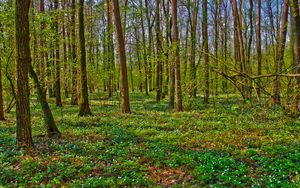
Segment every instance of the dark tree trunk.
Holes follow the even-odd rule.
[[[203,20],[202,28],[203,38],[203,42],[204,46],[203,47],[204,51],[205,71],[205,86],[204,103],[206,105],[208,105],[209,101],[209,74],[210,70],[209,63],[209,54],[208,45],[208,41],[207,16],[207,0],[203,0],[202,2]]]
[[[121,73],[121,109],[123,113],[131,113],[130,106],[129,96],[128,81],[127,71],[126,60],[125,44],[124,39],[122,28],[120,13],[119,6],[119,1],[117,0],[113,0],[113,6],[115,21],[116,28],[117,34],[118,46],[120,59]]]
[[[162,87],[163,73],[162,56],[162,46],[161,42],[162,38],[161,36],[160,21],[160,1],[162,0],[156,0],[156,29],[157,53],[157,69],[156,86],[156,101],[159,103],[162,97]]]
[[[294,58],[293,65],[295,69],[294,68],[294,73],[296,74],[300,74],[300,16],[299,9],[300,1],[298,0],[293,0],[292,11],[293,9],[293,20],[291,20],[293,23],[293,29],[294,41],[291,41],[295,43],[293,44],[294,48],[293,51],[294,53]],[[293,91],[294,89],[293,97],[292,112],[294,115],[298,115],[300,108],[300,78],[298,77],[299,78],[294,78],[294,86]]]
[[[143,10],[143,4],[142,0],[140,0],[140,4],[141,16],[141,24],[142,32],[143,48],[143,59],[144,63],[145,79],[145,94],[148,95],[149,95],[148,79],[149,77],[149,68],[147,60],[147,54],[146,43],[145,28]]]
[[[3,99],[3,94],[2,79],[2,59],[0,56],[0,121],[5,120],[4,114]],[[2,40],[2,28],[1,19],[0,22],[0,40]],[[2,50],[4,49],[0,48],[0,54],[2,54]]]
[[[112,0],[107,0],[107,16],[108,22],[107,20],[108,34],[108,38],[107,36],[108,42],[108,51],[107,49],[108,55],[108,72],[109,76],[108,81],[108,97],[112,97],[113,93],[113,84],[115,69],[114,57],[114,53],[113,34],[113,26],[112,19],[113,15]]]
[[[55,44],[55,92],[56,102],[56,106],[61,107],[62,107],[61,94],[61,87],[60,70],[60,52],[59,47],[60,49],[59,42],[59,35],[58,18],[58,14],[56,11],[54,26],[56,35]],[[57,11],[58,11],[58,7],[59,5],[58,0],[54,0],[54,10]]]
[[[44,114],[44,121],[47,129],[48,137],[51,138],[56,137],[56,138],[61,136],[61,135],[56,125],[50,108],[47,102],[46,98],[46,94],[43,92],[42,87],[36,73],[35,72],[31,64],[30,63],[29,72],[31,77],[33,78],[37,92],[39,102],[42,108],[42,110]]]
[[[92,115],[89,104],[88,89],[87,84],[87,80],[86,61],[86,51],[85,46],[84,19],[84,0],[79,0],[78,9],[79,30],[80,48],[80,74],[81,81],[80,84],[80,88],[81,94],[80,92],[79,109],[79,116],[85,116]]]
[[[176,111],[179,112],[183,111],[182,100],[181,84],[180,69],[180,63],[179,44],[180,44],[178,31],[177,16],[177,0],[172,0],[172,13],[173,31],[173,44],[174,44],[176,49],[175,50],[174,58],[175,66],[175,85],[176,103]]]
[[[277,53],[276,62],[275,64],[276,74],[280,74],[282,70],[282,67],[284,59],[284,55],[286,39],[287,32],[288,18],[288,12],[289,7],[288,6],[289,0],[285,0],[284,3],[283,8],[282,23],[281,30],[281,34],[279,42],[277,45]],[[278,77],[277,76],[274,82],[274,90],[273,103],[276,104],[280,104],[281,99],[280,94],[280,78]]]
[[[71,30],[71,52],[72,50],[71,60],[72,66],[71,64],[72,72],[72,84],[71,105],[77,105],[78,103],[78,76],[79,76],[77,67],[77,63],[76,46],[76,36],[75,25],[76,20],[75,17],[76,11],[75,0],[72,0],[71,5],[71,22],[70,26]]]
[[[258,12],[257,29],[257,49],[258,63],[258,67],[257,74],[260,75],[262,74],[262,60],[261,43],[261,0],[258,0]],[[257,94],[259,98],[261,94],[260,85],[260,81],[259,79],[258,84],[259,84],[257,90]]]
[[[30,63],[31,63],[30,51],[29,34],[29,20],[28,16],[30,5],[30,0],[16,0],[16,44],[17,54],[16,77],[16,85],[17,83],[16,90],[16,108],[17,130],[16,138],[17,142],[17,146],[29,148],[33,147],[32,133],[31,126],[30,103],[30,94],[28,72]]]

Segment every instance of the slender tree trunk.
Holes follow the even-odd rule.
[[[191,96],[196,97],[197,91],[196,72],[197,74],[196,63],[196,36],[197,22],[198,8],[199,4],[198,0],[195,0],[195,4],[194,2],[193,5],[192,11],[190,16],[189,14],[190,20],[191,38],[191,46],[190,65],[190,75],[192,91],[190,94]],[[190,4],[189,6],[191,6]]]
[[[153,91],[153,82],[152,69],[153,69],[151,60],[152,58],[152,49],[153,45],[152,43],[153,39],[152,32],[152,27],[150,15],[149,10],[149,0],[145,0],[145,10],[146,18],[148,29],[148,38],[149,42],[147,51],[148,73],[149,88],[150,92]]]
[[[71,21],[70,25],[71,31],[71,47],[72,55],[71,60],[72,66],[71,64],[72,72],[72,90],[71,101],[71,105],[77,105],[78,103],[78,76],[79,76],[77,67],[77,63],[76,46],[76,33],[75,29],[76,21],[75,17],[76,13],[76,1],[74,0],[72,0],[71,5]]]
[[[156,27],[157,51],[157,76],[156,85],[157,83],[156,92],[157,90],[156,97],[156,101],[159,103],[162,97],[162,87],[163,73],[162,56],[162,46],[161,42],[162,38],[161,36],[160,21],[160,1],[162,0],[156,0]]]
[[[41,60],[39,64],[40,64],[40,81],[43,92],[44,93],[46,94],[46,86],[45,79],[46,75],[45,71],[46,63],[46,57],[45,40],[43,34],[44,33],[46,28],[46,24],[45,21],[42,21],[41,24],[41,29],[42,35],[40,35],[40,52],[41,50],[40,60]],[[44,0],[40,0],[40,14],[43,14],[43,18],[45,15],[45,4]]]
[[[275,66],[276,72],[276,74],[280,74],[282,70],[282,67],[284,59],[284,55],[286,39],[287,30],[288,20],[288,11],[289,7],[288,6],[289,0],[284,0],[283,12],[282,19],[281,34],[279,43],[277,45],[277,54]],[[278,77],[277,76],[274,82],[274,90],[273,103],[276,104],[280,104],[280,78]]]
[[[56,102],[56,106],[61,107],[62,107],[61,94],[61,86],[60,69],[60,52],[59,39],[59,35],[58,18],[59,18],[58,13],[59,8],[58,10],[59,5],[58,0],[54,0],[54,10],[56,11],[55,14],[55,20],[54,24],[56,36],[55,43],[55,90]]]
[[[144,63],[145,79],[145,94],[148,95],[149,95],[149,89],[148,85],[149,86],[148,82],[149,74],[149,68],[147,58],[147,54],[146,41],[145,30],[144,17],[143,4],[142,0],[140,0],[139,3],[140,3],[141,17],[141,24],[142,32],[143,48],[143,59]]]
[[[176,111],[179,112],[183,111],[182,100],[181,86],[180,67],[180,59],[179,48],[180,44],[178,31],[177,16],[177,0],[172,0],[172,13],[173,31],[173,44],[174,44],[176,49],[175,50],[174,58],[175,66],[175,83],[176,101]]]
[[[119,1],[117,0],[113,0],[113,6],[117,35],[118,44],[120,60],[121,72],[121,109],[123,113],[131,113],[130,108],[129,94],[128,83],[127,68],[126,64],[126,60],[125,43],[123,34],[121,20],[119,6]]]
[[[262,60],[261,43],[261,0],[258,0],[258,12],[257,29],[257,52],[258,67],[257,74],[260,75],[262,74]],[[257,90],[257,94],[259,98],[261,94],[260,85],[260,81],[259,79],[258,84],[259,84]]]
[[[108,90],[108,96],[111,97],[112,97],[113,93],[113,81],[115,69],[114,57],[114,53],[113,34],[113,24],[112,22],[113,12],[112,8],[113,10],[112,0],[108,0],[107,11],[107,16],[108,22],[107,20],[108,28],[108,35],[107,39],[108,39],[108,68],[109,73]]]
[[[17,56],[16,75],[17,79],[16,84],[17,82],[16,91],[16,108],[17,130],[16,138],[17,142],[17,146],[29,148],[33,147],[32,133],[31,126],[30,103],[30,94],[28,72],[29,66],[31,62],[30,52],[30,48],[29,27],[29,20],[28,16],[30,5],[30,0],[16,0],[16,42]]]
[[[169,36],[171,35],[170,20],[169,16],[170,12],[169,0],[166,0],[167,4],[165,4],[165,0],[163,0],[164,5],[165,21],[165,25],[166,29],[165,30],[166,39],[165,60],[165,71],[166,75],[165,78],[164,89],[163,98],[168,95],[169,91],[168,87],[169,87],[170,76],[170,72],[169,67],[170,69],[169,56]]]
[[[209,74],[210,70],[209,65],[209,54],[208,45],[208,41],[207,16],[207,0],[203,0],[202,2],[203,20],[202,29],[204,48],[204,52],[205,70],[205,86],[204,103],[206,105],[208,105],[209,101]]]
[[[2,79],[2,55],[0,58],[0,121],[5,120],[4,114],[3,99],[3,94]],[[1,19],[0,21],[0,41],[3,41],[2,40],[2,28]],[[2,54],[3,50],[4,49],[0,48],[0,54]],[[1,42],[0,42],[1,45],[2,42]]]
[[[29,72],[31,77],[33,78],[35,85],[37,91],[38,99],[42,108],[44,115],[44,121],[47,129],[48,137],[51,138],[56,137],[60,137],[61,135],[56,125],[50,108],[47,102],[45,93],[43,92],[42,87],[36,73],[35,72],[31,64],[30,63]]]
[[[298,0],[293,0],[292,6],[293,14],[293,20],[291,20],[293,23],[293,33],[292,33],[294,36],[294,46],[293,50],[294,54],[294,62],[293,60],[294,72],[296,74],[300,74],[300,16],[299,9],[300,1]],[[297,115],[299,113],[300,107],[300,78],[298,77],[299,78],[294,78],[294,84],[293,88],[294,94],[293,98],[292,111],[294,115]]]
[[[63,46],[63,51],[64,57],[63,61],[64,65],[63,63],[64,86],[64,94],[65,98],[68,98],[69,88],[68,89],[69,84],[68,83],[68,65],[67,42],[67,37],[66,28],[67,26],[65,16],[64,16],[60,19],[62,19],[62,28]],[[67,1],[68,0],[62,0],[62,4],[63,12],[65,12],[66,11]]]
[[[80,79],[81,77],[80,84],[80,88],[81,94],[80,92],[79,109],[79,116],[85,116],[92,115],[89,104],[88,88],[87,83],[87,79],[86,62],[86,58],[85,39],[85,35],[84,28],[85,30],[84,23],[84,0],[79,0],[78,9],[79,30],[80,50]]]

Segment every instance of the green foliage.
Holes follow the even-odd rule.
[[[133,113],[129,115],[119,113],[118,103],[113,101],[108,105],[109,101],[92,101],[92,106],[95,116],[80,119],[77,115],[77,107],[66,105],[62,109],[51,106],[59,128],[63,134],[63,138],[59,140],[47,140],[40,110],[33,106],[32,110],[33,122],[33,131],[36,150],[31,152],[19,151],[15,146],[15,134],[14,112],[8,116],[9,121],[0,124],[0,186],[11,187],[19,186],[23,187],[36,186],[53,187],[57,186],[76,187],[120,187],[124,186],[149,187],[159,186],[178,187],[202,187],[206,186],[217,187],[298,187],[300,180],[300,149],[299,139],[300,125],[299,120],[286,117],[282,109],[278,108],[269,109],[257,103],[254,107],[236,99],[236,96],[221,99],[216,108],[210,107],[205,109],[201,102],[203,98],[198,98],[191,102],[193,111],[180,113],[170,113],[167,108],[167,100],[163,100],[160,104],[154,102],[148,97],[132,94]],[[98,104],[106,104],[104,107]]]

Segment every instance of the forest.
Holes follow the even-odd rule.
[[[0,0],[0,187],[256,187],[300,187],[300,0]]]

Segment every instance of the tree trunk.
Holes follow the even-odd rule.
[[[156,92],[156,101],[159,103],[162,97],[162,82],[163,78],[162,73],[163,75],[162,55],[162,46],[161,41],[162,41],[160,25],[160,1],[162,0],[156,0],[156,28],[157,52],[157,69]]]
[[[257,29],[257,52],[258,67],[257,74],[260,75],[262,74],[262,60],[261,43],[261,0],[258,0],[258,12]],[[258,85],[259,83],[257,90],[257,94],[259,98],[261,94],[260,85],[260,80],[258,80]]]
[[[61,136],[61,135],[56,125],[50,108],[47,102],[46,98],[46,94],[43,92],[42,87],[36,73],[35,72],[31,64],[30,63],[29,72],[31,77],[33,78],[35,85],[37,91],[38,99],[42,108],[44,115],[44,121],[47,129],[48,137],[51,138],[56,137],[56,138]]]
[[[108,96],[111,97],[112,97],[113,93],[113,81],[115,70],[114,58],[114,53],[113,34],[113,27],[112,22],[113,12],[112,0],[108,0],[107,3],[107,16],[108,22],[107,20],[108,34],[108,38],[107,36],[108,42],[108,51],[107,49],[108,55],[108,70],[109,74],[108,86]]]
[[[58,6],[58,0],[54,0],[54,10],[56,11],[55,14],[55,20],[54,25],[56,37],[55,42],[55,92],[56,102],[56,106],[61,107],[62,107],[61,94],[61,86],[60,69],[60,54],[59,37],[59,33],[60,33],[58,25],[58,18],[59,20],[58,11],[57,13],[59,4]]]
[[[175,46],[174,63],[175,61],[175,85],[176,103],[176,111],[179,112],[183,111],[182,100],[181,86],[180,67],[180,59],[179,48],[180,44],[178,31],[177,16],[177,0],[172,0],[172,13],[173,31],[173,43]]]
[[[294,41],[290,41],[295,43],[294,44],[293,46],[294,46],[293,50],[294,54],[294,59],[293,63],[294,71],[295,74],[299,74],[300,72],[300,16],[299,9],[300,1],[298,0],[293,0],[292,6],[293,14],[293,20],[291,20],[293,23],[293,29]],[[299,94],[300,88],[299,90],[300,84],[300,78],[298,77],[299,78],[294,78],[294,83],[293,90],[294,92],[293,97],[292,112],[295,116],[296,115],[299,113],[300,107],[300,92]]]
[[[203,32],[203,41],[204,47],[203,45],[204,50],[204,54],[205,68],[205,86],[204,103],[206,105],[208,105],[209,101],[209,74],[210,70],[209,63],[209,57],[208,42],[207,19],[207,0],[203,0],[202,3],[203,19],[202,30],[203,28],[202,34]]]
[[[289,7],[288,6],[289,0],[284,0],[284,4],[283,11],[282,19],[281,34],[279,43],[277,45],[277,54],[275,66],[276,71],[275,74],[280,74],[282,70],[282,66],[283,64],[285,47],[287,30],[288,18],[288,11]],[[280,78],[278,77],[276,77],[274,83],[274,90],[273,103],[276,104],[280,104],[281,97],[280,96]]]
[[[46,28],[46,24],[45,21],[42,21],[41,25],[41,29],[42,35],[40,37],[40,49],[41,53],[40,58],[41,62],[39,63],[40,65],[40,81],[43,92],[44,93],[46,93],[46,85],[45,80],[46,72],[45,74],[46,60],[46,55],[45,44],[45,40],[43,34]],[[40,14],[44,14],[42,15],[45,16],[45,2],[44,0],[40,0]]]
[[[29,66],[31,62],[29,42],[30,41],[29,34],[29,20],[28,16],[30,5],[30,0],[17,0],[16,3],[16,47],[17,51],[16,80],[17,85],[16,88],[16,109],[17,131],[16,138],[18,147],[24,147],[29,148],[33,147],[32,133],[31,126],[30,103],[30,94],[28,72]]]
[[[72,70],[72,90],[71,101],[71,105],[77,105],[78,103],[78,78],[77,80],[78,74],[77,64],[76,45],[76,33],[75,29],[76,21],[75,17],[76,11],[76,5],[75,7],[76,1],[74,0],[72,0],[71,7],[71,25],[70,23],[71,31],[71,45],[72,55],[71,60],[72,66],[71,64]]]
[[[2,55],[0,58],[0,121],[5,120],[4,114],[3,99],[3,94],[2,79]],[[2,42],[2,28],[1,19],[0,22],[0,39]],[[2,50],[4,49],[0,48],[0,53],[1,55],[3,51]]]
[[[120,60],[121,72],[121,109],[123,113],[131,113],[130,106],[129,96],[128,81],[127,71],[126,60],[125,43],[122,28],[120,13],[119,6],[119,1],[117,0],[113,0],[113,6],[117,35],[118,44]]]
[[[80,50],[80,77],[81,79],[80,84],[80,88],[81,94],[80,92],[79,109],[79,116],[87,116],[92,115],[89,104],[89,100],[87,82],[86,60],[85,38],[84,28],[84,0],[79,0],[78,9],[79,30]]]

